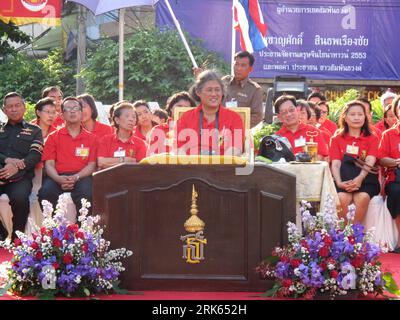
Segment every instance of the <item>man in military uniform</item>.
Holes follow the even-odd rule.
[[[249,79],[249,74],[253,71],[253,67],[255,59],[253,55],[246,51],[242,51],[235,54],[234,61],[234,76],[228,75],[222,78],[222,79],[226,86],[225,106],[230,107],[251,107],[251,127],[253,127],[263,120],[263,109],[262,105],[263,99],[263,91],[261,86],[257,83]]]
[[[15,231],[20,231],[24,232],[30,208],[29,202],[29,198],[32,188],[32,179],[34,175],[34,168],[41,158],[43,147],[43,139],[41,130],[38,126],[30,124],[23,119],[26,108],[25,103],[21,95],[15,92],[11,92],[6,95],[3,100],[3,111],[8,118],[7,123],[0,124],[0,194],[4,193],[8,195],[13,214],[13,231],[12,238],[16,238]]]

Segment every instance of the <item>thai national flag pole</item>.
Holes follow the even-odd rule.
[[[233,24],[232,33],[232,58],[231,62],[232,68],[232,76],[233,74],[233,65],[236,46],[236,41],[235,30],[240,32],[240,43],[241,49],[252,53],[267,47],[267,42],[265,38],[267,33],[267,25],[264,21],[261,9],[258,0],[233,0],[233,11],[232,20]]]

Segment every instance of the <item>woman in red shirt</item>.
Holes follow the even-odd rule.
[[[239,114],[222,106],[222,99],[224,95],[224,86],[219,75],[215,72],[211,70],[207,70],[200,73],[191,91],[192,95],[196,101],[200,102],[199,106],[184,113],[181,118],[177,121],[177,133],[175,138],[177,142],[178,152],[182,154],[195,155],[232,155],[237,156],[243,154],[244,137],[245,135],[243,122]]]
[[[36,103],[35,108],[35,112],[37,117],[34,124],[38,125],[42,129],[42,133],[44,141],[46,141],[48,135],[56,129],[53,125],[55,120],[57,116],[56,105],[52,98],[43,98]]]
[[[100,141],[98,151],[98,165],[100,169],[108,168],[120,163],[136,163],[143,159],[146,155],[146,145],[144,141],[136,137],[131,133],[137,122],[137,116],[132,104],[128,103],[121,103],[114,108],[113,119],[116,129],[116,133],[104,136]]]
[[[135,108],[138,119],[136,127],[134,128],[133,135],[147,142],[150,137],[150,133],[153,127],[157,125],[152,119],[153,117],[150,108],[148,104],[145,100],[138,100],[133,103],[134,108]]]
[[[383,133],[381,142],[379,146],[380,164],[386,168],[385,191],[387,198],[387,207],[392,217],[395,221],[399,232],[398,241],[395,251],[396,253],[400,253],[400,124],[398,124]],[[398,116],[398,110],[397,106],[400,102],[400,97],[393,101],[393,108]]]
[[[340,216],[346,219],[346,215],[349,205],[353,202],[356,206],[356,211],[354,219],[354,223],[361,223],[367,211],[370,199],[380,193],[380,188],[377,175],[370,172],[377,160],[378,152],[378,137],[371,132],[364,105],[358,101],[352,101],[347,104],[341,114],[339,120],[339,128],[335,135],[331,140],[330,151],[330,158],[332,162],[332,172],[335,182],[342,209]],[[360,167],[355,164],[355,158],[362,159],[366,163]]]
[[[82,110],[82,124],[85,129],[95,135],[99,139],[106,135],[113,133],[113,129],[110,125],[104,124],[96,120],[98,116],[98,112],[96,106],[93,96],[87,94],[83,94],[76,97],[81,103],[83,107]]]

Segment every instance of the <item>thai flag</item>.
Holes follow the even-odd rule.
[[[234,28],[240,32],[240,45],[242,50],[245,50],[251,53],[267,47],[266,35],[267,31],[267,25],[264,21],[258,0],[233,0]]]

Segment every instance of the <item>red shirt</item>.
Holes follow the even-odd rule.
[[[288,139],[291,144],[293,154],[305,152],[304,151],[305,142],[311,142],[311,137],[305,133],[311,133],[316,136],[313,137],[313,141],[318,143],[318,154],[324,156],[328,156],[329,153],[328,146],[320,130],[310,125],[300,123],[297,129],[294,133],[283,126],[275,134],[283,136]]]
[[[365,161],[365,157],[369,155],[378,158],[378,148],[379,142],[378,138],[374,133],[369,136],[365,136],[362,134],[357,138],[346,134],[343,136],[339,134],[331,138],[330,153],[330,160],[342,160],[345,154],[347,154],[354,157],[354,158],[358,157]]]
[[[97,137],[83,128],[77,137],[73,138],[69,133],[66,127],[57,130],[48,136],[44,149],[42,159],[43,161],[50,160],[55,160],[55,168],[59,174],[66,173],[74,173],[78,172],[90,162],[95,162],[97,155]]]
[[[381,141],[379,147],[379,157],[382,158],[389,157],[395,159],[400,158],[400,123],[394,127],[383,132]],[[395,181],[395,175],[394,168],[388,168],[387,173],[387,178],[386,183],[390,182]]]
[[[167,123],[157,125],[151,130],[149,139],[148,150],[148,154],[150,155],[164,153],[169,153],[171,148],[173,144],[174,122],[172,119],[168,119]]]
[[[177,121],[177,136],[174,138],[177,139],[177,147],[179,148],[183,146],[187,147],[187,154],[192,155],[196,155],[201,154],[201,150],[208,152],[212,151],[222,155],[224,154],[226,149],[232,147],[232,146],[240,150],[243,150],[244,138],[244,128],[242,119],[239,114],[220,105],[218,113],[218,132],[216,132],[216,120],[209,123],[203,115],[202,124],[202,131],[200,135],[200,116],[202,108],[202,105],[199,106],[184,113],[181,118]]]
[[[113,134],[113,130],[111,126],[98,122],[100,121],[95,121],[95,125],[93,131],[90,132],[95,135],[96,135],[99,140],[99,142],[101,138],[107,135]]]
[[[319,129],[327,128],[326,129],[332,134],[330,135],[334,135],[337,129],[337,125],[335,123],[328,119],[327,119],[321,124]]]
[[[100,141],[99,144],[97,157],[121,157],[125,156],[128,157],[135,158],[138,163],[141,160],[146,157],[146,153],[147,147],[144,141],[132,135],[128,141],[124,142],[120,140],[116,134],[105,135]]]
[[[135,128],[133,130],[133,135],[138,138],[141,139],[145,142],[147,141],[146,137],[142,134],[140,126],[135,126]]]
[[[375,124],[374,127],[381,131],[381,132],[385,132],[383,131],[387,130],[384,123],[384,120],[381,120]]]
[[[59,129],[65,126],[65,123],[62,117],[60,116],[58,116],[53,123],[53,126],[57,128],[55,129]]]

